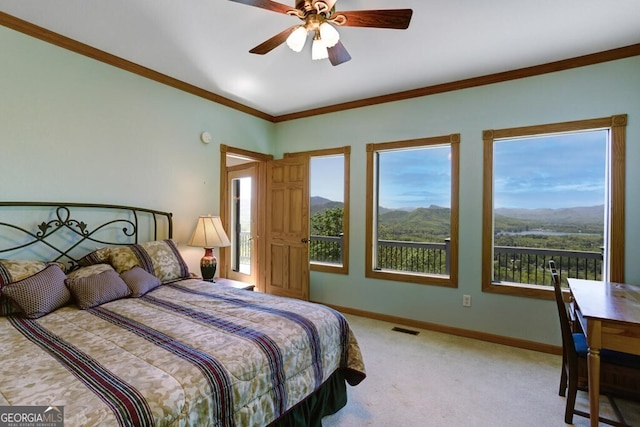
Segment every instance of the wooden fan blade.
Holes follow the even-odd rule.
[[[288,11],[295,10],[295,8],[293,7],[276,2],[268,0],[229,0],[231,1],[244,4],[261,8],[269,10],[280,13],[287,14]]]
[[[263,55],[269,52],[281,44],[285,42],[287,38],[299,25],[296,25],[288,28],[255,47],[249,51],[251,53]]]
[[[412,15],[412,9],[391,9],[387,10],[369,10],[359,11],[337,12],[335,16],[343,15],[346,19],[344,26],[385,28],[396,29],[404,29],[408,28]]]
[[[351,58],[350,54],[348,53],[346,49],[339,40],[336,45],[328,49],[329,60],[334,67],[350,60]]]

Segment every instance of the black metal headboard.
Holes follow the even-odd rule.
[[[69,269],[77,268],[77,261],[88,253],[100,247],[123,245],[148,241],[172,238],[173,228],[171,213],[150,209],[127,206],[100,204],[41,202],[0,202],[0,258],[25,259],[39,259],[45,261],[55,261],[67,264]]]

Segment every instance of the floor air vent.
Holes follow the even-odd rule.
[[[393,327],[392,330],[393,331],[404,333],[412,335],[417,335],[420,333],[417,331],[411,330],[399,327]]]

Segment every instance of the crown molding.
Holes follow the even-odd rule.
[[[378,96],[312,109],[282,115],[274,116],[211,92],[137,64],[15,17],[0,11],[0,25],[85,56],[205,99],[271,122],[276,123],[363,107],[453,91],[508,81],[607,62],[640,55],[640,43],[623,47],[581,56],[543,64],[487,75]]]
[[[240,103],[153,70],[75,40],[2,12],[0,12],[0,25],[14,30],[79,54],[160,83],[231,108],[269,121],[274,122],[275,117]]]
[[[481,86],[513,80],[545,74],[617,60],[640,55],[640,43],[632,45],[572,58],[513,70],[466,79],[400,92],[353,101],[284,115],[276,116],[275,121],[280,122],[318,115],[330,113],[379,104],[403,100]]]

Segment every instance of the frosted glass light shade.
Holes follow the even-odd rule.
[[[299,26],[287,37],[286,42],[290,49],[296,52],[301,52],[305,44],[307,37],[307,30],[303,26]]]
[[[339,34],[337,30],[333,26],[327,22],[323,22],[319,27],[319,30],[321,38],[327,48],[331,48],[337,44],[339,40]]]
[[[312,59],[315,60],[327,59],[328,57],[328,51],[326,46],[323,41],[324,40],[318,39],[314,39],[312,47]]]

